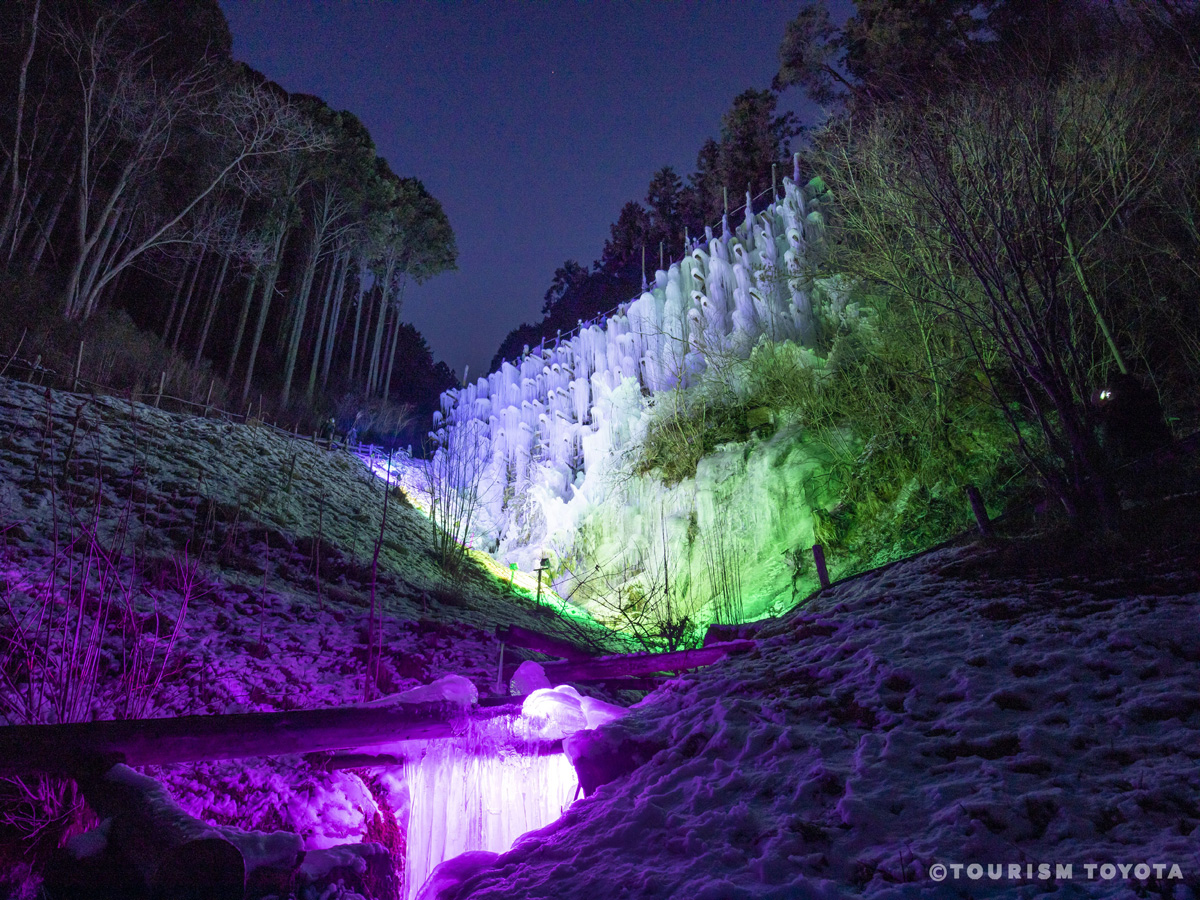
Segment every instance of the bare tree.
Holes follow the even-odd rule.
[[[131,44],[121,30],[130,8],[117,12],[104,12],[90,25],[59,19],[52,28],[53,37],[69,62],[76,86],[77,132],[74,223],[75,243],[67,268],[64,311],[69,319],[86,319],[95,309],[103,288],[148,251],[165,244],[197,241],[192,215],[202,203],[232,179],[244,174],[255,158],[321,148],[323,140],[302,122],[287,102],[270,91],[243,78],[230,85],[216,65],[204,63],[179,74],[157,77],[152,65],[151,44]],[[192,156],[189,176],[163,184],[162,165],[180,149],[183,138],[203,140],[206,153]]]
[[[1018,419],[1010,419],[1021,448],[1074,520],[1093,514],[1113,525],[1119,509],[1097,441],[1089,397],[1097,374],[1108,365],[1126,371],[1119,330],[1113,328],[1095,282],[1094,250],[1148,194],[1165,164],[1167,137],[1154,132],[1161,97],[1148,90],[1136,68],[1112,61],[1104,69],[1071,73],[1059,82],[1013,73],[1000,92],[987,85],[967,89],[921,110],[881,108],[870,121],[859,121],[829,140],[821,160],[842,201],[841,227],[861,251],[848,259],[855,273],[884,282],[920,309],[951,315],[989,379],[998,407],[1008,413],[1013,396],[1001,382],[1000,361],[1048,455],[1031,446]]]
[[[37,45],[39,31],[41,0],[34,0],[30,16],[28,42],[19,67],[12,142],[10,147],[6,148],[9,161],[8,195],[0,224],[0,246],[9,245],[8,255],[11,259],[16,242],[15,238],[20,232],[19,218],[25,205],[25,195],[28,189],[29,169],[22,167],[29,155],[25,148],[26,144],[25,125],[29,71]]]
[[[440,429],[432,435],[432,451],[425,467],[425,485],[428,494],[433,543],[440,563],[449,572],[457,571],[464,561],[476,517],[486,499],[484,473],[491,456],[491,447],[485,423],[472,420],[449,428]]]

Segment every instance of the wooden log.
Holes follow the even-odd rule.
[[[261,756],[269,756],[364,747],[409,739],[450,737],[454,721],[463,715],[460,707],[447,703],[420,703],[378,708],[363,707],[209,716],[201,716],[46,725],[0,727],[0,775],[24,775],[38,772],[69,775],[120,762],[137,766]]]
[[[314,753],[305,755],[305,761],[317,768],[327,772],[344,769],[393,767],[403,765],[406,761],[406,757],[393,753],[357,753]],[[526,743],[518,742],[506,751],[515,755],[530,757],[536,757],[554,755],[563,751],[563,740],[553,740],[531,741]],[[491,755],[495,749],[489,746],[476,750],[476,755]]]
[[[543,663],[542,666],[551,683],[558,684],[570,682],[607,681],[612,679],[650,675],[659,672],[671,672],[706,666],[716,662],[732,653],[749,651],[757,645],[753,640],[740,640],[698,649],[655,654],[640,654],[600,657],[588,660]]]
[[[591,683],[597,684],[608,690],[625,690],[647,692],[653,691],[663,683],[663,678],[646,677],[642,678],[615,678]]]
[[[496,627],[495,636],[505,644],[539,652],[552,656],[569,660],[582,660],[596,657],[596,652],[567,640],[526,629],[514,624],[506,627]]]

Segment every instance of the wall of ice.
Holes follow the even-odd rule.
[[[453,489],[479,492],[469,540],[527,571],[549,556],[560,592],[571,593],[585,572],[646,570],[629,548],[640,543],[643,558],[656,541],[665,549],[666,566],[681,566],[679,584],[701,588],[712,547],[697,548],[696,536],[730,528],[730,518],[750,515],[753,522],[739,522],[735,551],[743,555],[742,571],[763,563],[768,549],[774,587],[750,614],[764,613],[790,578],[776,546],[811,540],[811,520],[795,505],[819,502],[812,485],[811,457],[772,477],[770,465],[795,454],[788,446],[766,448],[760,459],[706,461],[696,478],[668,490],[657,479],[631,477],[622,455],[644,431],[655,397],[673,389],[691,389],[722,361],[748,358],[760,341],[787,342],[810,348],[816,344],[822,302],[845,302],[827,285],[820,291],[805,277],[805,258],[822,237],[824,219],[811,191],[798,186],[798,173],[783,182],[783,194],[756,215],[748,197],[742,222],[734,229],[725,221],[720,236],[709,231],[685,258],[656,273],[653,285],[604,320],[581,323],[574,333],[537,347],[485,377],[444,394],[434,425],[441,456],[471,457],[454,468]],[[756,473],[768,477],[753,484],[738,484]]]

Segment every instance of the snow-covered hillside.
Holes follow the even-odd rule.
[[[376,573],[370,564],[383,513],[383,484],[361,461],[343,450],[332,452],[258,426],[174,415],[121,399],[54,392],[0,379],[0,563],[4,567],[0,615],[0,725],[127,717],[258,712],[335,707],[423,685],[449,674],[469,677],[485,695],[495,687],[500,651],[494,627],[514,624],[552,634],[564,621],[547,607],[509,592],[505,583],[470,566],[457,576],[444,574],[433,555],[428,520],[393,493]],[[368,778],[290,757],[178,765],[152,770],[186,811],[212,824],[296,832],[307,849],[374,838],[401,854],[405,795],[394,780]],[[8,879],[20,884],[31,862],[24,848],[0,822],[0,896]],[[379,630],[370,688],[365,690],[373,581]],[[82,622],[85,639],[76,651],[63,650],[75,622]],[[75,586],[90,566],[91,590],[82,595]],[[0,786],[0,799],[12,803],[13,791]]]
[[[1159,550],[1143,552],[1119,543],[1089,550],[1032,542],[944,549],[835,586],[798,611],[764,627],[755,651],[672,681],[607,728],[585,753],[629,771],[575,804],[562,819],[493,861],[458,872],[463,884],[442,889],[440,900],[594,897],[677,897],[692,900],[824,897],[1137,896],[1194,897],[1200,888],[1200,552],[1196,532],[1163,536]],[[1040,864],[1072,866],[1071,875],[1042,879]]]
[[[430,885],[425,898],[482,898],[914,896],[1195,896],[1200,886],[1200,688],[1200,532],[1194,498],[1135,512],[1129,539],[1079,543],[1043,536],[950,547],[832,586],[804,608],[761,624],[753,650],[672,680],[590,737],[567,739],[586,781],[608,779],[554,822],[499,857],[483,852],[450,861]],[[56,720],[52,678],[37,682],[20,673],[13,638],[50,596],[69,608],[71,576],[86,562],[114,561],[109,625],[96,660],[95,688],[78,716],[206,714],[325,707],[362,702],[368,656],[369,554],[381,523],[382,484],[357,460],[257,428],[171,415],[120,400],[50,393],[0,380],[0,492],[4,511],[5,723]],[[327,770],[320,760],[291,757],[164,766],[148,770],[185,812],[210,825],[295,834],[272,843],[307,852],[365,841],[381,845],[360,858],[402,867],[414,800],[403,766]],[[553,632],[563,620],[482,574],[447,579],[431,557],[426,520],[393,497],[376,586],[382,613],[382,651],[372,693],[398,692],[450,675],[465,676],[482,695],[494,690],[500,649],[491,631],[499,623]],[[287,890],[254,882],[252,896],[366,896],[369,879],[339,888],[298,868]],[[11,886],[22,883],[30,860],[0,831],[0,867]],[[153,678],[132,684],[123,676],[137,647]],[[84,619],[94,621],[104,593],[83,596]],[[1073,867],[1043,885],[1039,865]]]

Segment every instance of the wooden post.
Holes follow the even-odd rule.
[[[542,558],[539,566],[536,570],[538,574],[537,589],[537,600],[540,604],[542,592],[542,574],[549,566],[549,558]]]
[[[614,678],[637,677],[660,672],[681,671],[710,665],[731,654],[749,652],[757,647],[757,642],[746,639],[711,645],[706,648],[659,653],[635,654],[541,663],[543,669],[552,684],[591,681],[606,681]]]
[[[160,376],[160,380],[154,404],[155,408],[159,408],[160,406],[165,384],[165,369]]]
[[[500,645],[498,666],[495,685],[495,690],[499,692],[504,690],[504,680],[503,676],[504,666],[504,659],[505,643],[501,640]]]
[[[84,350],[84,342],[82,339],[80,343],[75,367],[72,388],[72,392],[78,392],[82,361]]]
[[[986,538],[992,535],[992,527],[981,493],[975,485],[969,484],[965,489],[979,532]]]
[[[826,588],[830,586],[830,579],[828,573],[823,546],[818,543],[812,546],[812,552],[817,573],[821,588]]]

